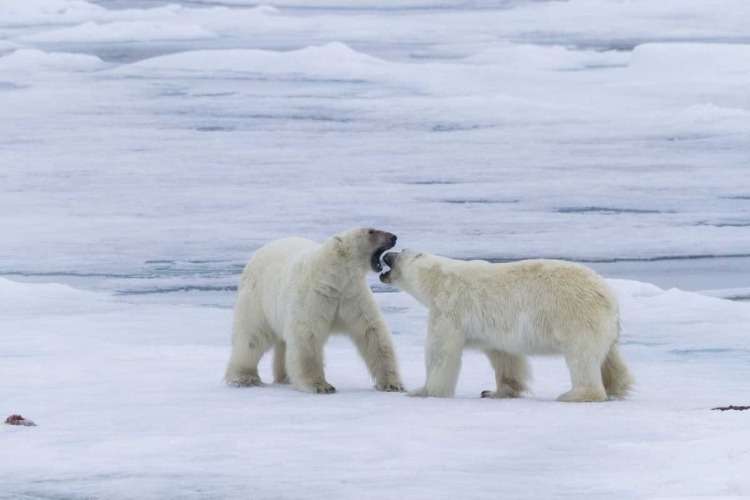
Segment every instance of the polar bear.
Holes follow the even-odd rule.
[[[369,228],[357,228],[340,233],[322,244],[301,238],[287,238],[275,241],[258,250],[245,268],[240,281],[235,308],[231,356],[226,370],[225,381],[234,386],[262,386],[258,371],[260,358],[273,346],[275,351],[273,369],[275,383],[291,383],[295,390],[314,393],[332,393],[336,390],[325,378],[323,366],[323,347],[330,333],[344,333],[350,336],[364,359],[378,390],[403,392],[404,387],[400,377],[390,332],[366,282],[366,273],[382,271],[381,255],[396,244],[397,237],[390,233]]]
[[[380,276],[381,281],[395,286],[410,294],[429,309],[429,323],[425,350],[427,377],[425,386],[407,395],[426,397],[451,397],[454,393],[460,369],[462,348],[477,347],[486,353],[495,371],[497,387],[495,391],[483,391],[482,398],[514,398],[528,390],[530,371],[526,356],[560,354],[564,356],[571,375],[572,389],[558,397],[558,401],[573,402],[602,401],[626,396],[632,385],[633,379],[621,355],[619,345],[619,310],[616,296],[603,279],[589,268],[573,263],[554,260],[529,260],[512,263],[494,264],[483,261],[460,261],[408,250],[387,253],[382,259],[391,268]]]

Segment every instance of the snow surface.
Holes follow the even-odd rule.
[[[734,498],[750,496],[747,412],[710,412],[712,406],[749,403],[750,311],[750,3],[745,0],[569,0],[275,0],[263,5],[243,0],[152,1],[148,0],[0,0],[0,277],[0,336],[0,409],[32,418],[38,428],[0,427],[0,498],[238,498]],[[334,338],[327,351],[329,377],[340,393],[320,399],[277,387],[235,392],[219,383],[228,348],[234,286],[252,250],[273,239],[294,234],[321,241],[342,229],[365,225],[394,231],[403,245],[455,257],[503,260],[544,256],[584,261],[612,280],[624,303],[624,351],[640,383],[630,401],[568,407],[552,402],[569,384],[561,359],[535,359],[534,396],[518,401],[482,401],[476,396],[493,385],[490,367],[478,353],[467,353],[457,399],[425,402],[375,392],[349,342]],[[408,387],[422,383],[425,310],[372,277],[371,284],[393,330]]]
[[[232,390],[219,382],[227,358],[231,310],[195,306],[127,304],[112,297],[53,284],[19,284],[0,278],[0,351],[3,355],[0,388],[5,413],[18,412],[39,424],[37,428],[0,427],[0,490],[5,498],[99,498],[104,499],[233,498],[373,498],[573,498],[750,498],[750,433],[746,413],[709,411],[714,406],[745,403],[750,399],[750,351],[747,340],[750,305],[629,281],[611,280],[623,303],[624,351],[639,383],[631,400],[574,405],[553,402],[569,386],[563,359],[534,359],[534,395],[520,400],[488,400],[477,397],[495,381],[487,360],[477,353],[467,353],[455,400],[421,400],[375,391],[352,344],[343,338],[332,338],[326,349],[328,378],[339,392],[328,397],[297,393],[284,386]],[[393,329],[406,386],[417,388],[425,376],[421,354],[427,313],[404,293],[382,293],[375,295]],[[270,382],[270,361],[265,358],[260,375]]]
[[[398,233],[404,245],[453,256],[504,259],[546,256],[592,261],[729,256],[750,271],[750,180],[746,172],[750,155],[750,55],[746,41],[750,4],[744,1],[641,1],[501,2],[491,9],[491,2],[330,2],[313,9],[302,1],[247,8],[208,4],[165,5],[137,2],[32,1],[0,3],[0,55],[0,233],[0,273],[11,276],[126,277],[117,291],[157,290],[175,285],[228,288],[253,250],[273,238],[294,234],[321,240],[350,225],[377,225]],[[748,285],[731,280],[709,288],[735,288]],[[217,35],[206,39],[178,39],[194,32]]]
[[[159,22],[145,21],[120,21],[122,22],[102,23],[88,22],[74,27],[45,32],[21,38],[22,41],[41,42],[108,42],[166,40],[214,38],[216,35],[196,25],[171,24]]]

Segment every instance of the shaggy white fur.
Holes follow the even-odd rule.
[[[576,402],[597,401],[624,397],[632,386],[633,379],[621,355],[618,341],[620,332],[618,302],[616,296],[603,279],[590,269],[574,263],[552,260],[530,260],[504,264],[493,264],[483,261],[459,261],[428,254],[405,250],[386,254],[383,260],[392,268],[381,275],[381,281],[392,284],[407,292],[430,309],[425,351],[427,378],[423,387],[408,394],[412,396],[452,397],[454,393],[461,365],[462,350],[466,347],[476,347],[486,352],[495,371],[497,387],[495,391],[483,391],[482,397],[498,398],[517,397],[527,390],[530,373],[526,355],[564,355],[571,375],[572,389],[558,397],[559,401]]]
[[[224,380],[237,387],[262,385],[258,372],[258,362],[271,347],[275,346],[273,370],[275,383],[290,383],[297,390],[315,393],[333,393],[336,389],[325,378],[323,366],[323,347],[330,333],[344,333],[351,337],[368,367],[379,391],[403,391],[390,332],[366,282],[368,270],[381,271],[380,255],[395,244],[396,237],[392,234],[367,228],[357,228],[336,235],[322,245],[302,238],[287,238],[270,243],[257,251],[246,267],[240,282],[235,310],[231,355]]]

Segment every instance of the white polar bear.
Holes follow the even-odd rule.
[[[451,397],[454,393],[460,369],[463,347],[477,347],[487,354],[495,371],[497,391],[483,391],[482,397],[498,398],[515,397],[528,390],[529,368],[526,355],[563,354],[568,365],[573,389],[557,397],[559,401],[574,402],[598,401],[624,397],[632,386],[633,379],[621,355],[618,341],[620,328],[617,297],[602,278],[586,267],[568,262],[552,260],[530,260],[504,264],[493,264],[483,261],[459,261],[427,254],[406,250],[386,254],[383,259],[391,269],[380,276],[382,282],[392,284],[413,296],[430,310],[425,352],[427,375],[425,386],[408,394],[412,396]]]
[[[275,345],[273,369],[275,383],[290,383],[297,390],[315,393],[333,393],[336,389],[325,380],[323,365],[323,347],[330,333],[346,333],[351,337],[365,361],[379,391],[403,391],[390,332],[366,282],[366,275],[369,270],[381,272],[380,256],[395,245],[397,237],[390,233],[367,228],[357,228],[338,234],[322,245],[304,238],[288,238],[275,241],[258,250],[245,268],[239,286],[234,318],[232,350],[225,377],[228,384],[238,386],[256,386],[263,385],[257,371],[260,358]]]

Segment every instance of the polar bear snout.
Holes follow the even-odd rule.
[[[396,252],[389,252],[383,256],[383,260],[389,267],[393,267],[396,257],[399,254]]]
[[[394,269],[397,259],[401,252],[389,252],[382,256],[383,262],[390,268],[380,275],[379,278],[382,283],[391,284],[391,273]]]
[[[374,230],[370,230],[369,233],[372,240],[376,247],[370,258],[371,268],[374,272],[379,273],[382,271],[382,265],[380,260],[384,252],[394,247],[397,240],[397,236],[388,232]]]
[[[387,249],[393,248],[396,244],[398,237],[394,234],[389,232],[379,231],[375,231],[374,233],[377,237],[379,247]]]

